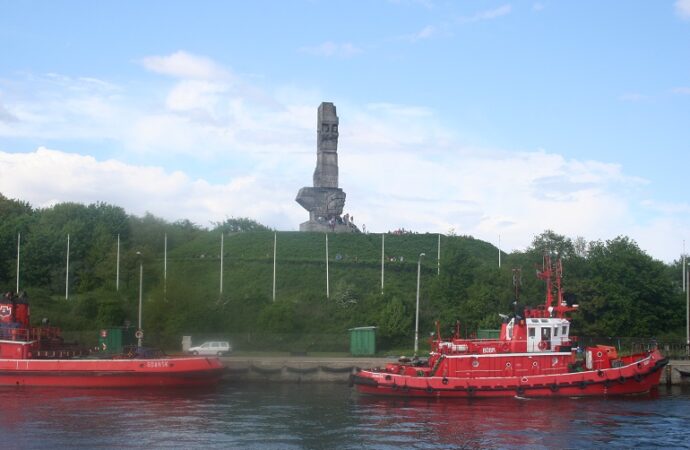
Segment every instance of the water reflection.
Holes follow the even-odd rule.
[[[617,399],[457,399],[453,400],[397,399],[361,396],[344,385],[256,384],[226,384],[213,389],[198,390],[36,389],[0,389],[2,447],[21,448],[69,447],[104,448],[361,448],[472,448],[501,447],[557,448],[612,445],[622,447],[663,445],[670,447],[685,446],[690,438],[686,412],[690,403],[690,392],[679,390],[662,391],[658,396]]]

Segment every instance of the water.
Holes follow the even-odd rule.
[[[612,399],[507,399],[412,400],[364,397],[342,384],[278,384],[272,385],[229,383],[212,389],[157,391],[15,388],[0,389],[0,424],[2,448],[293,448],[374,448],[387,449],[410,448],[513,448],[654,447],[677,448],[690,446],[690,389],[662,387],[652,396]]]

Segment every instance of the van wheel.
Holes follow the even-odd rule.
[[[218,357],[223,356],[223,352],[222,351],[218,351],[217,354]]]
[[[194,355],[198,355],[198,351],[193,351],[192,354]]]

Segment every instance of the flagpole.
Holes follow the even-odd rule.
[[[65,299],[68,299],[69,287],[69,268],[70,246],[70,236],[68,233],[67,238],[67,246],[66,267],[66,282],[65,295]]]
[[[329,277],[329,259],[328,238],[328,233],[326,233],[326,291],[327,299],[330,298]]]
[[[18,233],[17,248],[16,280],[16,291],[18,294],[19,290],[19,286],[20,264],[20,249],[21,237],[21,233]]]
[[[437,275],[440,275],[440,267],[441,247],[441,235],[439,232],[438,237],[438,242],[437,261]]]
[[[275,302],[276,296],[276,259],[277,237],[277,233],[274,232],[274,239],[273,260],[273,302]]]
[[[117,237],[117,246],[116,267],[116,291],[119,291],[119,286],[120,264],[120,234],[118,234]]]
[[[221,240],[220,261],[220,294],[224,293],[223,292],[223,277],[224,247],[224,234],[225,233],[221,232]]]
[[[381,294],[383,294],[384,290],[384,264],[385,242],[385,235],[386,234],[382,233],[381,250]]]
[[[165,233],[164,236],[164,301],[167,300],[167,233]]]

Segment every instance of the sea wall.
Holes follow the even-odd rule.
[[[226,379],[230,380],[243,381],[274,381],[297,382],[348,382],[350,374],[358,368],[384,367],[387,362],[394,362],[396,358],[366,358],[290,356],[279,357],[273,356],[231,356],[220,358],[227,369]]]
[[[690,360],[671,360],[665,368],[665,372],[662,376],[661,383],[665,383],[668,385],[690,384]]]

